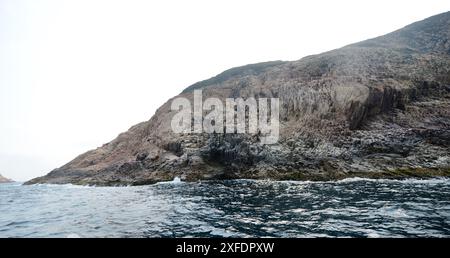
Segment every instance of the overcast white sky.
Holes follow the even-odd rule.
[[[429,16],[450,10],[450,1],[435,0],[419,1],[335,1],[308,1],[188,0],[135,1],[89,0],[0,0],[0,173],[16,180],[25,180],[48,173],[51,169],[61,166],[79,154],[108,142],[134,124],[149,119],[160,105],[192,83],[211,77],[226,69],[250,63],[273,60],[296,60],[306,55],[314,54],[387,33]]]

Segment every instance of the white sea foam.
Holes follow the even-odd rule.
[[[155,184],[157,185],[172,184],[179,184],[184,182],[180,179],[182,178],[176,177],[171,181],[169,181],[159,182]]]
[[[354,177],[350,178],[347,178],[333,182],[331,181],[326,181],[321,183],[326,183],[330,182],[335,183],[341,183],[358,182],[362,181],[373,182],[378,182],[382,183],[384,182],[388,183],[391,182],[395,182],[407,184],[431,184],[450,183],[450,178],[436,177],[437,178],[423,179],[412,178],[402,179],[375,179],[367,178]]]

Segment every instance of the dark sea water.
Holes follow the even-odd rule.
[[[175,182],[135,187],[90,187],[67,185],[45,185],[23,186],[18,183],[0,184],[0,237],[422,237],[450,237],[450,179],[410,180],[400,181],[388,180],[347,179],[335,182],[283,182],[243,180],[193,183]]]

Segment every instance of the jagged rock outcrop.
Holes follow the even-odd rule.
[[[13,182],[13,181],[9,179],[4,177],[0,174],[0,183],[6,183]]]
[[[81,155],[66,165],[27,183],[63,183],[109,185],[139,185],[171,180],[177,175],[185,180],[240,178],[318,180],[338,179],[350,176],[378,177],[437,176],[450,176],[450,11],[410,25],[392,33],[317,55],[309,56],[293,62],[276,61],[234,68],[208,80],[197,83],[187,88],[179,95],[192,100],[192,90],[202,89],[204,98],[212,96],[222,99],[229,97],[276,97],[280,99],[280,141],[275,145],[260,145],[257,135],[231,134],[176,134],[171,131],[170,120],[176,112],[170,110],[171,100],[164,104],[149,121],[134,126],[111,142]]]

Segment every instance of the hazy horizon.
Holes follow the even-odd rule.
[[[149,119],[159,106],[191,84],[211,77],[227,69],[247,64],[275,60],[297,60],[307,55],[316,54],[394,31],[412,23],[450,10],[450,2],[436,1],[410,1],[406,3],[387,1],[364,3],[357,1],[319,1],[304,3],[300,1],[167,1],[156,3],[145,1],[122,1],[0,0],[0,108],[0,175],[20,181],[24,181],[44,174],[67,163],[78,155],[107,143],[135,124]]]

